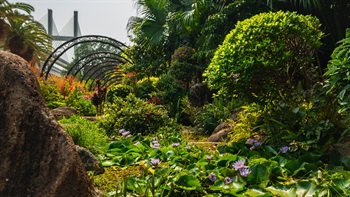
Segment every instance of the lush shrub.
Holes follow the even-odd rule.
[[[75,108],[77,110],[78,114],[87,116],[96,115],[96,110],[94,105],[92,104],[90,96],[85,94],[79,87],[74,87],[76,88],[72,88],[71,92],[70,92],[68,97],[66,101],[66,105],[69,107]]]
[[[193,48],[187,47],[179,47],[179,48],[175,50],[174,54],[172,56],[171,65],[169,69],[169,74],[178,80],[185,84],[186,87],[189,87],[190,82],[194,80],[197,75],[198,72],[200,72],[198,67],[196,64],[194,57],[195,51]]]
[[[101,120],[101,126],[107,131],[108,135],[115,135],[120,129],[124,129],[128,130],[133,133],[140,133],[144,134],[157,132],[158,129],[165,126],[171,126],[174,124],[172,119],[167,115],[167,111],[161,106],[148,103],[142,99],[135,97],[132,93],[125,98],[117,97],[113,104],[109,104],[105,112],[106,118]]]
[[[159,79],[156,84],[156,87],[158,91],[156,95],[168,109],[169,113],[171,117],[175,117],[180,113],[180,109],[181,99],[184,95],[184,91],[181,85],[177,82],[175,78],[170,75],[162,75]]]
[[[124,98],[128,95],[133,92],[133,88],[131,86],[122,84],[119,84],[109,87],[107,95],[107,101],[111,103],[113,103],[115,98],[117,97],[121,97]]]
[[[200,110],[196,113],[196,115],[194,119],[194,124],[197,129],[201,132],[203,133],[207,133],[211,134],[217,126],[221,123],[225,122],[230,116],[230,111],[227,106],[225,102],[225,104],[217,100],[213,100],[215,101],[206,105]]]
[[[349,82],[350,76],[349,68],[350,62],[350,29],[347,29],[346,38],[340,41],[339,42],[339,46],[336,48],[331,56],[332,60],[330,60],[328,65],[327,72],[324,74],[326,78],[327,82],[327,87],[329,87],[328,91],[338,95],[338,99],[341,106],[340,112],[346,112],[349,118],[350,101],[350,97],[349,90],[350,86]]]
[[[227,35],[223,43],[217,50],[209,66],[204,74],[209,85],[213,89],[219,90],[219,94],[229,97],[237,95],[249,101],[265,103],[272,100],[283,98],[289,93],[296,89],[298,85],[305,88],[310,84],[309,80],[310,76],[309,71],[314,60],[313,55],[321,44],[320,40],[322,33],[319,29],[320,23],[317,18],[310,16],[305,16],[290,12],[270,12],[256,15],[249,19],[237,23],[236,27]]]
[[[60,93],[56,84],[50,82],[46,82],[40,81],[40,87],[42,95],[46,103],[50,109],[54,109],[60,107],[66,106],[64,98]]]
[[[154,77],[146,77],[141,80],[137,81],[136,86],[136,90],[135,95],[140,98],[148,99],[151,98],[152,94],[155,94],[156,90],[156,84],[158,80],[158,78]]]
[[[106,147],[107,142],[108,138],[105,133],[104,130],[100,129],[96,123],[85,119],[78,116],[73,116],[68,119],[63,119],[58,121],[61,123],[65,129],[72,138],[75,144],[88,149],[89,150],[94,154],[104,153],[108,147]]]

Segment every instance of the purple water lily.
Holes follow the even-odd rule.
[[[160,163],[161,165],[161,163],[160,159],[154,159],[152,158],[150,162],[153,166],[158,166]]]
[[[232,183],[232,179],[228,177],[226,177],[225,180],[225,184],[227,185],[231,183]]]
[[[281,153],[285,153],[288,152],[289,148],[288,146],[283,146],[285,147],[281,147],[280,150]]]
[[[207,155],[206,158],[207,161],[210,161],[212,159],[212,155]]]
[[[236,161],[233,165],[234,169],[237,170],[238,170],[245,167],[244,165],[244,161],[243,160],[240,160]]]
[[[180,144],[181,143],[172,143],[172,147],[178,147]]]
[[[248,170],[250,169],[243,167],[245,168],[240,168],[239,171],[241,176],[243,177],[247,177],[251,172],[251,170]]]
[[[214,172],[210,173],[208,177],[210,181],[215,182],[216,180],[216,176]]]

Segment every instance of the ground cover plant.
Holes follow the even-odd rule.
[[[221,145],[211,151],[207,151],[183,140],[182,135],[176,131],[162,131],[145,136],[134,134],[122,128],[110,144],[106,155],[100,157],[103,165],[107,167],[116,166],[122,168],[132,167],[131,174],[124,174],[115,185],[114,190],[108,191],[108,195],[113,196],[207,196],[346,196],[350,195],[350,174],[349,170],[350,159],[341,158],[330,163],[324,162],[322,155],[316,152],[307,152],[296,144],[288,144],[281,147],[271,146],[252,139]]]

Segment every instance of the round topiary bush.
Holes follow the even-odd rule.
[[[317,18],[310,16],[299,15],[293,12],[283,12],[279,12],[261,13],[243,21],[237,23],[236,27],[227,35],[223,43],[217,50],[210,64],[204,74],[209,85],[213,89],[217,89],[219,94],[229,97],[237,95],[249,101],[264,103],[274,99],[281,98],[285,96],[299,85],[307,86],[309,81],[309,72],[314,60],[313,56],[321,44],[320,39],[323,34],[319,29],[320,23]]]
[[[116,84],[118,85],[111,86],[108,91],[107,96],[107,101],[111,103],[113,103],[116,97],[120,97],[124,98],[129,95],[129,94],[133,92],[133,88],[131,86],[122,84]]]

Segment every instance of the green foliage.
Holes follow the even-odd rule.
[[[144,134],[157,132],[158,129],[165,126],[172,126],[174,121],[167,115],[167,111],[161,106],[148,103],[141,99],[136,97],[132,93],[125,98],[117,97],[113,104],[108,104],[105,113],[107,117],[101,120],[101,126],[106,130],[108,135],[115,135],[119,129],[126,129],[133,133],[140,133]]]
[[[66,101],[66,105],[69,107],[71,107],[77,110],[78,114],[87,116],[96,115],[96,110],[94,105],[92,104],[90,96],[84,95],[84,92],[79,88],[77,87],[73,89],[72,90],[69,94],[68,98]]]
[[[73,116],[67,119],[63,119],[59,120],[59,123],[62,124],[65,129],[72,138],[75,144],[88,149],[89,150],[95,155],[103,153],[106,151],[106,144],[108,139],[106,136],[104,131],[98,127],[97,123],[87,120],[78,116]]]
[[[46,83],[41,81],[40,84],[41,93],[46,103],[50,109],[54,109],[60,107],[66,106],[64,98],[60,93],[56,84],[52,83]]]
[[[116,98],[116,97],[120,97],[124,98],[128,96],[129,94],[133,92],[133,88],[131,86],[122,84],[118,84],[116,85],[110,86],[108,89],[107,97],[107,101],[111,103],[113,103]]]
[[[171,117],[175,117],[178,113],[180,113],[179,105],[182,97],[183,97],[184,93],[184,91],[181,85],[177,82],[175,78],[167,74],[168,75],[162,75],[159,79],[156,84],[156,87],[158,91],[156,95],[162,102],[166,106],[168,107],[168,110]]]
[[[334,93],[337,97],[341,107],[339,112],[348,114],[350,107],[350,95],[348,90],[350,86],[349,82],[350,76],[349,72],[350,66],[350,29],[347,29],[346,38],[340,41],[339,40],[339,45],[333,52],[331,56],[332,60],[329,61],[328,67],[326,73],[323,75],[326,77],[327,87],[329,87],[328,92]]]
[[[180,48],[176,49],[172,57],[171,65],[169,69],[169,74],[186,85],[186,87],[189,87],[190,82],[196,79],[198,73],[202,73],[196,64],[194,57],[195,51],[193,48],[189,47],[178,47]]]
[[[306,88],[309,86],[309,71],[312,66],[313,61],[313,55],[321,44],[320,39],[323,33],[319,30],[320,24],[316,17],[309,16],[305,16],[290,12],[272,12],[268,13],[263,13],[237,23],[236,27],[227,35],[222,45],[217,49],[211,63],[204,74],[208,83],[211,88],[219,90],[219,95],[224,95],[229,98],[232,96],[237,95],[249,101],[265,103],[275,99],[282,98],[294,90],[299,84]]]
[[[282,146],[272,146],[266,145],[256,146],[244,143],[244,141],[222,145],[211,153],[186,142],[179,133],[166,131],[146,136],[134,135],[128,138],[119,135],[117,141],[110,143],[108,151],[102,162],[105,166],[115,166],[126,169],[132,166],[140,166],[140,172],[126,177],[117,191],[110,192],[110,195],[119,194],[145,196],[179,196],[183,195],[192,196],[297,196],[349,196],[350,176],[346,166],[336,166],[334,162],[326,163],[322,159],[321,154],[299,150],[297,145],[289,145],[287,151],[283,152],[278,148]],[[244,169],[248,170],[247,174],[243,174],[238,170],[234,170],[234,163],[240,160],[244,163]],[[160,162],[156,164],[152,163],[152,159],[159,159]],[[155,148],[154,143],[159,143],[159,147]],[[233,182],[227,182],[228,177]],[[210,178],[214,175],[215,179]]]
[[[225,122],[230,116],[231,112],[225,104],[220,101],[216,100],[214,100],[214,102],[206,105],[200,110],[196,113],[196,115],[194,119],[194,124],[197,129],[202,133],[211,134],[217,126],[221,123]]]
[[[152,94],[155,94],[156,88],[156,84],[158,80],[158,78],[154,77],[146,77],[148,78],[144,78],[141,80],[137,81],[136,86],[136,96],[140,98],[147,99],[151,98]]]

